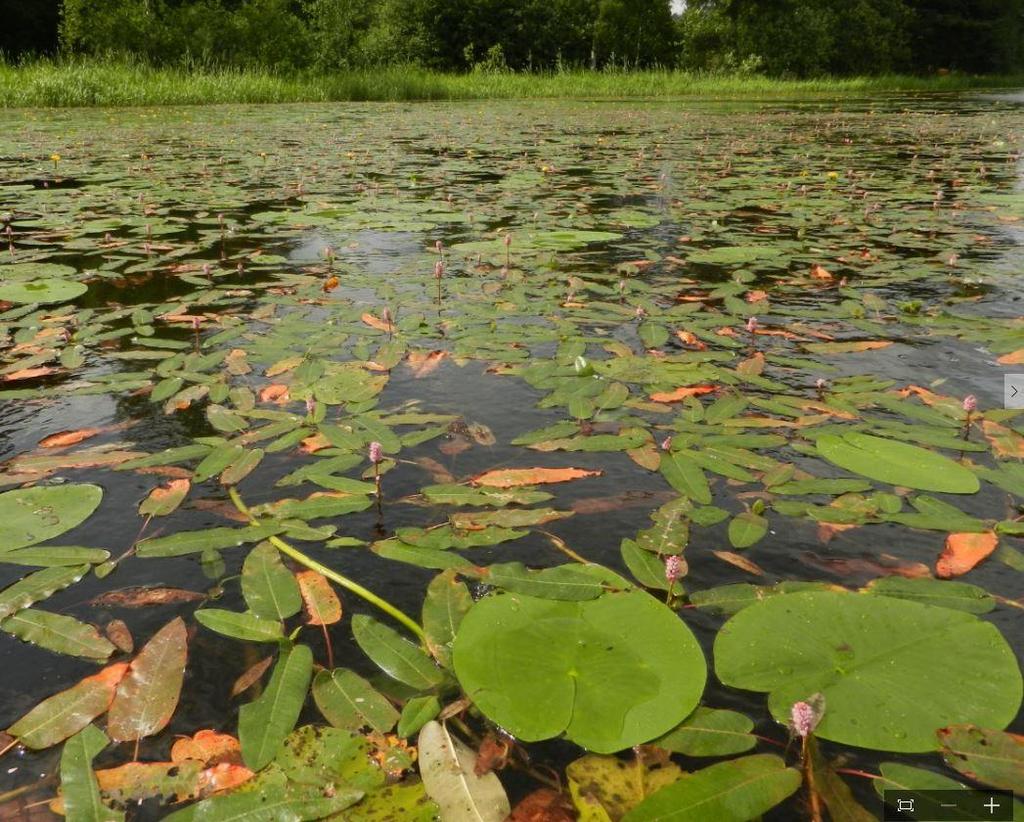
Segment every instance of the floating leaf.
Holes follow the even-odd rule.
[[[746,716],[732,710],[713,709],[700,706],[687,719],[674,729],[651,743],[663,749],[691,757],[726,756],[745,752],[754,747],[758,740],[751,734],[755,723]]]
[[[604,473],[599,470],[591,470],[575,468],[528,468],[526,469],[506,469],[490,471],[474,477],[472,481],[475,485],[502,488],[510,488],[543,484],[551,484],[571,481],[583,478],[600,476]]]
[[[647,765],[638,757],[628,761],[609,756],[601,756],[589,754],[569,764],[566,769],[571,797],[582,818],[586,819],[603,812],[605,819],[620,819],[649,796],[683,777],[683,771],[673,763]]]
[[[712,500],[711,492],[706,478],[700,466],[690,458],[680,453],[668,451],[662,454],[660,466],[661,472],[670,485],[680,493],[693,500],[708,506]]]
[[[944,757],[947,763],[970,779],[984,784],[1018,793],[1024,793],[1024,736],[967,725],[955,725],[940,729],[937,733]]]
[[[155,634],[134,659],[128,672],[119,684],[114,700],[110,707],[108,722],[108,734],[116,741],[130,741],[157,734],[170,722],[179,700],[187,658],[187,630],[182,619],[176,618]]]
[[[312,677],[313,657],[309,648],[303,645],[296,645],[282,650],[266,689],[258,699],[241,707],[239,715],[239,735],[245,764],[254,771],[260,770],[271,762],[277,755],[287,736],[293,729],[304,704]]]
[[[421,775],[427,794],[439,805],[442,819],[461,820],[471,819],[475,822],[504,822],[511,811],[511,806],[498,778],[492,774],[477,776],[475,772],[476,756],[467,746],[451,736],[442,724],[432,721],[425,724],[419,734],[418,743]]]
[[[286,526],[278,523],[238,528],[221,527],[202,530],[181,532],[167,537],[160,537],[144,540],[138,544],[136,554],[141,557],[173,557],[224,549],[262,540],[284,531]]]
[[[238,639],[260,642],[275,642],[283,639],[283,627],[279,621],[260,617],[250,612],[235,612],[219,609],[204,609],[195,611],[195,616],[198,622],[213,631]]]
[[[422,650],[389,627],[367,615],[360,614],[353,617],[352,624],[354,637],[362,650],[387,674],[397,680],[417,689],[430,689],[442,683],[444,674]]]
[[[115,646],[100,634],[94,626],[82,622],[72,617],[29,608],[21,610],[0,622],[0,628],[23,640],[57,653],[97,660],[106,660],[115,650]]]
[[[397,735],[403,739],[419,732],[426,723],[436,718],[441,710],[441,705],[437,697],[433,695],[412,698],[404,706],[398,721]]]
[[[817,450],[820,455],[842,468],[885,483],[930,491],[963,494],[976,493],[980,487],[978,478],[965,467],[937,453],[912,445],[850,431],[842,436],[828,434],[817,438]]]
[[[155,488],[139,507],[140,516],[166,516],[175,511],[190,491],[191,485],[188,479],[171,480],[166,486]]]
[[[572,741],[597,752],[610,753],[650,739],[678,724],[696,705],[705,684],[705,664],[697,641],[674,613],[641,591],[620,591],[582,602],[545,600],[520,594],[488,596],[476,603],[463,620],[454,644],[454,666],[463,689],[489,718],[526,742],[555,737],[564,732]],[[501,685],[515,680],[514,690]]]
[[[328,579],[316,571],[308,570],[296,574],[296,578],[305,607],[308,624],[318,626],[329,625],[339,622],[343,615],[341,602],[331,585]]]
[[[975,614],[984,614],[996,607],[996,600],[986,591],[973,585],[959,582],[936,580],[927,578],[911,579],[895,576],[874,579],[864,590],[866,593],[916,601],[926,604],[956,609]]]
[[[42,486],[3,492],[0,496],[0,552],[28,546],[50,539],[68,531],[85,521],[97,508],[102,498],[102,489],[95,485],[62,485],[58,486]]]
[[[451,667],[451,647],[462,620],[472,605],[473,599],[466,585],[457,579],[457,575],[454,570],[449,570],[435,577],[428,586],[422,610],[422,622],[430,653],[445,667]]]
[[[109,666],[99,673],[86,678],[70,688],[47,698],[9,728],[8,732],[27,747],[38,750],[52,746],[77,733],[90,724],[94,719],[107,711],[113,699],[118,684],[127,672],[129,667],[127,663],[118,663]]]
[[[828,708],[815,733],[821,738],[878,750],[914,752],[933,750],[936,725],[972,722],[991,727],[1004,728],[1016,714],[1021,702],[1022,682],[1016,659],[997,629],[969,614],[903,600],[827,592],[805,592],[772,597],[743,609],[726,623],[715,639],[715,665],[719,678],[726,686],[769,692],[769,708],[779,722],[788,722],[790,706],[816,692],[824,694]]]
[[[797,790],[802,782],[800,772],[788,767],[779,756],[759,754],[716,764],[692,773],[659,791],[623,817],[623,822],[656,822],[661,819],[676,822],[701,822],[712,819],[754,819],[777,805]]]
[[[322,714],[333,726],[353,731],[368,727],[382,734],[390,731],[398,720],[399,713],[390,702],[364,679],[349,669],[336,669],[332,671],[322,670],[316,676],[312,686],[313,697]]]
[[[730,542],[736,549],[743,549],[755,544],[763,538],[768,530],[768,522],[763,516],[747,511],[736,515],[731,521],[728,528],[728,534]]]
[[[98,783],[92,768],[92,761],[109,743],[108,736],[94,726],[89,725],[66,742],[61,757],[60,771],[61,777],[61,791],[65,818],[83,822],[117,822],[124,819],[124,813],[114,811],[102,804]]]
[[[947,536],[945,547],[936,564],[936,575],[945,579],[965,574],[997,549],[999,540],[993,531],[981,533],[952,533]]]
[[[84,283],[46,278],[38,278],[28,282],[11,282],[0,284],[0,301],[18,304],[51,304],[68,302],[86,293],[87,287]]]
[[[90,570],[87,564],[77,566],[49,568],[32,574],[0,591],[0,621],[35,603],[46,599],[56,592],[78,582]]]
[[[291,572],[285,567],[278,549],[269,542],[262,542],[249,552],[242,566],[241,585],[244,598],[252,614],[260,618],[270,620],[284,620],[299,612],[302,606],[299,586]]]

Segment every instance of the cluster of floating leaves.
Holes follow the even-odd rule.
[[[1018,715],[1023,685],[1013,648],[984,614],[1021,603],[960,579],[985,561],[1024,571],[1018,501],[1024,494],[1019,412],[964,398],[946,378],[906,380],[918,357],[982,360],[994,376],[1024,360],[1019,317],[1003,316],[990,299],[1013,277],[1001,263],[1024,209],[1015,187],[1022,121],[1014,111],[946,103],[940,111],[674,110],[622,107],[278,109],[19,117],[19,129],[3,138],[0,395],[6,415],[103,396],[117,405],[116,420],[40,435],[2,465],[0,557],[12,582],[0,592],[0,630],[50,651],[107,665],[33,708],[8,727],[8,749],[62,747],[57,809],[71,819],[115,819],[135,802],[188,803],[169,819],[522,819],[752,819],[803,789],[815,817],[873,819],[816,739],[891,753],[943,753],[951,776],[899,762],[882,763],[873,785],[919,790],[971,783],[1024,789],[1024,745],[1004,730]],[[229,695],[244,700],[235,722],[162,746],[206,631],[244,642],[251,658]],[[108,581],[93,608],[178,607],[183,611],[136,650],[130,626],[116,618],[101,625],[34,605],[89,578]],[[512,767],[549,782],[531,763],[527,744],[562,736],[590,752],[512,810],[495,768]],[[597,556],[573,538],[572,517],[614,521],[630,505],[650,508],[650,524],[622,540],[619,557]],[[776,733],[759,737],[749,716],[709,705],[707,651],[692,631],[713,638],[714,672],[724,688],[766,694]],[[415,620],[357,581],[367,564],[384,564],[401,584],[430,577]],[[132,526],[101,547],[51,544],[59,536],[109,515]],[[203,592],[163,587],[159,560],[197,561],[213,587]],[[103,488],[118,472],[146,485],[136,518],[104,505]],[[815,535],[826,546],[851,530],[871,546],[860,560],[796,550]],[[499,433],[475,419],[491,393],[537,407],[504,406]],[[938,539],[932,563],[908,562],[899,545],[915,533]],[[787,722],[804,714],[799,754],[754,749],[785,744]],[[354,656],[334,662],[343,630],[379,671]],[[574,498],[575,488],[615,478],[612,496]],[[800,560],[838,579],[800,581]],[[145,580],[153,585],[117,587],[124,565]],[[713,564],[734,583],[702,587]]]

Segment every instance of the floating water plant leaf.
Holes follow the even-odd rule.
[[[261,642],[276,642],[284,638],[282,623],[278,620],[262,618],[252,612],[236,612],[219,609],[204,609],[195,611],[195,616],[198,622],[213,631],[238,639]]]
[[[418,743],[421,775],[426,792],[439,807],[442,819],[472,819],[476,822],[504,822],[512,810],[501,783],[493,773],[479,776],[475,773],[476,755],[462,742],[452,737],[442,724],[432,721],[424,725],[418,737]]]
[[[688,498],[705,505],[711,505],[712,497],[709,485],[701,467],[689,457],[677,452],[668,451],[662,454],[660,468],[662,474],[672,487]]]
[[[725,624],[715,639],[715,666],[720,679],[727,686],[769,692],[769,708],[779,722],[788,722],[790,706],[814,693],[823,693],[828,709],[816,732],[820,738],[873,749],[909,752],[932,750],[936,725],[971,722],[994,728],[1006,727],[1021,706],[1022,678],[1013,653],[995,627],[967,613],[902,600],[826,592],[806,592],[773,597],[743,609]]]
[[[0,621],[35,603],[46,599],[56,592],[76,583],[82,579],[89,570],[89,565],[76,565],[78,566],[48,568],[31,574],[8,587],[0,591]]]
[[[936,564],[936,575],[945,579],[965,574],[997,549],[999,540],[996,533],[989,531],[981,533],[951,533],[947,537],[944,549]]]
[[[954,725],[937,731],[944,758],[948,764],[969,778],[983,784],[1024,794],[1024,736],[967,725]]]
[[[106,561],[110,556],[110,552],[102,549],[71,546],[39,546],[27,548],[18,549],[0,554],[0,563],[40,567],[57,567],[78,566],[84,563],[96,564]]]
[[[411,698],[402,709],[396,732],[399,737],[406,738],[419,732],[426,723],[436,718],[441,710],[441,704],[437,697],[433,695]]]
[[[460,684],[486,716],[527,742],[564,734],[577,743],[597,752],[611,753],[655,737],[677,724],[695,707],[705,684],[706,667],[697,641],[674,613],[641,591],[619,591],[581,602],[546,600],[520,594],[488,596],[476,603],[463,620],[454,644],[453,660]],[[516,689],[503,688],[501,682],[516,681]]]
[[[98,507],[103,495],[102,489],[95,485],[64,485],[60,486],[43,486],[4,492],[0,497],[0,552],[32,545],[57,536],[84,522]]]
[[[241,707],[239,714],[239,735],[245,764],[254,771],[260,770],[274,760],[288,735],[293,729],[305,702],[312,676],[313,656],[309,648],[303,645],[296,645],[282,650],[266,688],[258,699]]]
[[[672,762],[647,764],[638,756],[628,761],[614,757],[589,754],[569,764],[566,769],[572,799],[582,819],[588,819],[603,813],[602,819],[620,819],[649,796],[680,779],[683,775],[682,770]]]
[[[871,581],[864,590],[867,593],[920,602],[925,604],[951,608],[975,614],[987,613],[996,607],[996,600],[984,589],[966,583],[924,578],[911,579],[898,576],[888,576]]]
[[[420,690],[430,689],[442,683],[445,675],[422,650],[389,627],[367,615],[360,614],[353,617],[352,624],[354,637],[362,650],[387,674],[400,682]]]
[[[144,540],[137,545],[137,554],[141,557],[173,557],[224,549],[262,540],[285,531],[286,526],[282,524],[265,524],[238,528],[222,527],[193,531],[183,531],[167,537],[160,537]]]
[[[242,565],[241,588],[245,601],[254,616],[268,620],[284,620],[299,612],[302,606],[299,586],[293,574],[285,567],[278,549],[269,542],[262,542],[250,551]]]
[[[399,713],[390,702],[364,679],[349,669],[336,669],[331,671],[323,670],[316,675],[312,688],[313,698],[321,712],[333,726],[353,731],[368,727],[382,734],[390,731],[398,720]]]
[[[745,752],[754,747],[758,741],[751,732],[755,725],[748,717],[735,711],[708,708],[701,706],[673,730],[651,743],[663,749],[691,757],[726,756]]]
[[[850,787],[837,772],[834,766],[822,755],[818,741],[812,733],[806,739],[805,756],[809,761],[810,772],[809,787],[824,803],[828,810],[831,819],[846,822],[876,822],[877,817],[857,802]]]
[[[340,621],[343,615],[341,602],[327,578],[315,571],[307,570],[295,575],[305,608],[307,624],[319,626],[334,624]]]
[[[19,611],[0,622],[0,628],[27,642],[57,653],[97,660],[106,660],[115,650],[115,646],[99,633],[95,626],[80,621],[70,616],[27,608]]]
[[[797,770],[787,767],[779,756],[759,754],[716,764],[692,773],[656,793],[624,816],[622,822],[659,822],[663,820],[674,822],[700,822],[711,819],[754,819],[777,805],[797,790],[802,782],[801,774]]]
[[[503,490],[488,488],[476,488],[464,485],[446,484],[429,486],[422,489],[422,493],[432,502],[439,504],[466,506],[492,506],[501,507],[512,504],[528,505],[547,501],[553,496],[546,492],[533,490],[528,487]]]
[[[576,566],[564,565],[537,570],[528,569],[521,563],[499,563],[476,569],[473,575],[491,585],[518,593],[546,599],[575,601],[593,599],[601,595],[603,587],[600,579]],[[468,577],[471,572],[467,571],[461,572]]]
[[[51,304],[68,302],[86,293],[88,287],[83,283],[54,279],[41,278],[26,282],[9,282],[0,284],[0,301],[4,301],[17,304]]]
[[[731,544],[738,549],[750,547],[762,539],[768,531],[768,522],[766,518],[750,511],[737,514],[730,522],[728,529],[728,536]]]
[[[108,716],[108,734],[116,741],[131,741],[159,733],[170,721],[179,701],[187,658],[187,629],[182,619],[178,618],[169,623],[152,637],[132,662],[128,672],[119,684]]]
[[[525,469],[503,469],[486,472],[473,478],[473,483],[477,485],[504,489],[525,486],[566,482],[583,478],[600,476],[604,473],[599,470],[591,470],[575,468],[527,468]]]
[[[428,586],[422,609],[422,623],[430,653],[445,667],[451,667],[451,647],[462,620],[474,601],[466,585],[457,579],[457,575],[453,569],[440,574],[433,579]]]
[[[170,481],[167,485],[155,488],[139,506],[139,513],[143,516],[166,516],[175,511],[190,491],[191,485],[189,479],[176,479]]]
[[[106,712],[114,698],[117,686],[128,670],[128,663],[116,663],[105,668],[99,673],[84,679],[75,685],[44,700],[8,729],[8,733],[17,738],[21,744],[33,749],[43,749],[60,742],[85,728],[97,717]]]
[[[61,792],[65,817],[84,822],[118,822],[125,818],[123,813],[112,810],[102,803],[97,779],[93,772],[92,761],[109,743],[108,736],[94,726],[89,725],[65,743],[60,762]]]
[[[854,432],[849,432],[841,436],[828,434],[817,438],[817,449],[819,454],[837,466],[881,482],[929,491],[964,494],[976,493],[980,487],[978,478],[965,467],[942,455],[912,445]]]

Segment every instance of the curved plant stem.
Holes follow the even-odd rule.
[[[304,566],[319,573],[344,588],[354,593],[391,616],[412,631],[421,641],[425,642],[425,634],[421,626],[393,605],[361,585],[320,563],[276,536],[271,536],[268,540],[284,554]],[[259,524],[257,519],[243,501],[235,488],[229,488],[229,495],[238,511],[248,518],[252,524]]]

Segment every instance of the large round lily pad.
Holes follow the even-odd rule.
[[[976,493],[980,487],[979,478],[965,467],[942,455],[914,445],[850,431],[842,436],[826,435],[817,438],[817,450],[821,456],[838,466],[878,481],[927,491],[967,494]]]
[[[16,282],[0,284],[0,301],[22,304],[46,304],[61,303],[73,300],[87,291],[87,287],[84,283],[52,279],[39,279],[27,282]]]
[[[1014,654],[996,627],[970,614],[899,599],[832,592],[805,592],[774,597],[743,609],[726,623],[714,641],[715,666],[719,679],[728,686],[769,693],[769,708],[777,720],[787,723],[792,705],[819,692],[825,695],[825,715],[816,733],[827,740],[874,749],[901,752],[923,752],[936,749],[935,729],[952,724],[971,723],[990,728],[1004,728],[1015,718],[1022,700],[1022,676]]]
[[[696,639],[677,615],[646,593],[637,590],[608,593],[590,601],[556,601],[511,594],[492,595],[476,603],[462,621],[453,649],[455,671],[465,691],[489,718],[525,742],[546,739],[564,734],[580,745],[598,753],[610,753],[653,739],[679,724],[698,703],[706,682],[706,663]]]
[[[98,507],[102,497],[102,490],[99,486],[86,484],[46,486],[8,491],[0,495],[0,552],[32,545],[57,536],[77,526],[87,519]]]

